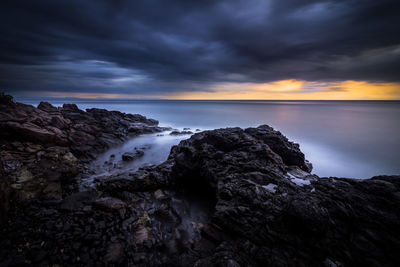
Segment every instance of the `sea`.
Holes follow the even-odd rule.
[[[246,101],[242,100],[228,101],[155,100],[78,100],[53,99],[47,100],[58,107],[65,103],[76,103],[81,110],[94,107],[136,114],[141,114],[149,118],[157,119],[161,126],[169,126],[179,130],[190,128],[192,132],[230,127],[255,127],[266,124],[281,132],[292,141],[298,143],[305,156],[314,166],[313,173],[323,177],[344,177],[364,179],[377,175],[400,175],[400,101]],[[110,154],[120,154],[134,147],[147,146],[152,148],[139,162],[131,163],[133,168],[138,168],[144,165],[158,164],[167,159],[171,146],[178,144],[183,139],[189,138],[191,135],[177,136],[172,136],[167,133],[140,136],[128,141],[120,146],[112,148],[103,155],[99,156],[98,163],[107,161]],[[40,101],[25,99],[17,99],[27,104],[38,105]]]

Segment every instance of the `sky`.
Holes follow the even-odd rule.
[[[398,0],[237,0],[145,0],[141,1],[119,0],[13,0],[0,3],[0,90],[15,96],[40,97],[112,98],[213,99],[400,99],[400,4]]]

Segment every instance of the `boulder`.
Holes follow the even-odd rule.
[[[132,161],[137,159],[143,156],[144,155],[144,151],[139,149],[137,149],[133,152],[126,152],[122,154],[122,160],[125,161]]]
[[[49,103],[47,102],[40,102],[37,108],[43,111],[48,112],[56,112],[58,111],[57,107],[55,107]]]
[[[76,104],[63,104],[62,108],[64,112],[65,111],[69,111],[82,112],[84,112],[78,108]]]

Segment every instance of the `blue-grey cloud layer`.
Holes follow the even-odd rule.
[[[376,0],[311,1],[251,0],[200,1],[176,0],[172,1],[160,0],[133,1],[125,0],[93,1],[69,0],[13,0],[2,3],[0,10],[0,88],[13,92],[20,91],[58,91],[151,94],[161,94],[170,92],[202,90],[213,84],[221,82],[265,82],[293,78],[312,81],[361,80],[391,82],[400,80],[400,10],[398,1]]]

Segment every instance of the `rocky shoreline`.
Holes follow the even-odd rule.
[[[312,166],[305,158],[298,145],[289,141],[285,136],[265,124],[256,128],[230,128],[199,132],[173,147],[167,160],[159,165],[142,168],[135,172],[122,171],[98,182],[95,187],[83,190],[78,187],[80,174],[99,153],[134,136],[164,131],[157,121],[140,116],[99,109],[79,110],[76,105],[66,104],[58,108],[43,102],[36,108],[1,97],[0,102],[0,211],[1,218],[0,266],[100,266],[104,265],[143,266],[400,266],[400,260],[396,254],[400,249],[400,176],[380,176],[365,180],[338,178],[322,178],[311,174]],[[131,161],[145,152],[128,155]]]

